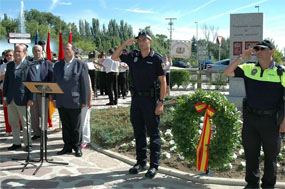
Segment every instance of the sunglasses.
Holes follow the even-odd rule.
[[[255,47],[254,50],[257,51],[261,50],[262,51],[267,49],[269,48],[259,47]]]
[[[7,55],[5,56],[7,57],[12,57],[14,55],[9,54]]]

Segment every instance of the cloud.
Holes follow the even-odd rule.
[[[62,5],[64,5],[69,6],[73,4],[70,2],[60,2],[57,4]]]
[[[149,14],[155,14],[155,12],[151,11],[136,9],[124,9],[124,11],[132,12],[136,13]]]
[[[49,9],[50,13],[51,12],[55,9],[56,5],[60,5],[69,6],[73,4],[70,2],[60,2],[60,0],[52,0],[52,3]]]
[[[210,17],[206,19],[198,21],[201,22],[206,22],[212,20],[214,20],[225,15],[230,15],[228,14],[233,13],[247,8],[250,7],[261,4],[269,0],[260,0],[262,1],[257,1],[257,2],[246,5],[235,9],[230,10],[220,14],[213,16]]]
[[[196,8],[191,10],[191,11],[183,15],[184,16],[185,16],[192,13],[196,12],[210,4],[216,1],[217,0],[211,0],[207,2],[200,6]]]
[[[59,0],[52,0],[52,3],[49,9],[50,12],[52,12],[54,8],[55,8],[58,1]]]

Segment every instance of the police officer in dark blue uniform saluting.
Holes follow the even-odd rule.
[[[284,101],[283,101],[285,82],[285,74],[283,68],[275,63],[273,60],[273,56],[275,47],[269,40],[264,40],[259,42],[256,46],[247,50],[237,59],[231,64],[227,68],[224,72],[225,75],[244,78],[246,93],[246,98],[243,104],[243,117],[242,140],[245,153],[246,163],[246,175],[245,179],[247,183],[246,188],[259,188],[260,177],[259,162],[261,146],[262,146],[264,153],[264,173],[261,186],[263,188],[274,188],[276,183],[277,167],[277,155],[279,154],[281,146],[281,140],[280,133],[285,133]],[[239,65],[242,61],[251,57],[254,53],[255,51],[258,60],[258,64],[251,63],[247,63]]]
[[[129,171],[130,174],[137,174],[142,171],[146,170],[147,154],[147,147],[146,132],[150,138],[150,166],[145,176],[148,178],[153,178],[156,174],[158,170],[161,147],[161,141],[159,131],[160,115],[163,111],[163,106],[166,90],[166,81],[164,72],[162,68],[163,59],[160,55],[156,53],[150,48],[152,41],[152,39],[149,33],[145,31],[141,31],[136,38],[133,38],[126,41],[120,46],[112,56],[112,59],[116,60],[119,57],[121,61],[127,63],[129,67],[132,84],[133,85],[129,87],[132,95],[132,100],[130,112],[131,122],[133,126],[135,139],[136,139],[136,148],[137,162]],[[121,54],[122,50],[127,46],[133,45],[137,40],[140,51],[135,50],[125,54]],[[160,84],[160,90],[159,87],[159,82]]]

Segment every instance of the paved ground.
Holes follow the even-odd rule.
[[[61,132],[56,132],[55,130],[58,126],[58,115],[56,112],[53,118],[54,126],[53,128],[48,129],[48,159],[52,158],[55,162],[65,162],[70,164],[68,165],[60,165],[44,162],[42,167],[39,170],[36,175],[32,175],[40,163],[29,163],[26,169],[22,172],[24,160],[12,160],[12,158],[27,158],[27,153],[22,150],[16,151],[7,151],[7,147],[11,146],[12,136],[5,136],[5,129],[2,106],[0,106],[0,174],[1,188],[171,188],[175,189],[182,188],[190,188],[235,189],[244,188],[240,186],[235,186],[215,185],[194,183],[189,181],[159,173],[153,180],[144,178],[144,173],[137,175],[129,175],[128,172],[130,165],[124,163],[116,159],[112,158],[94,150],[90,147],[85,148],[83,151],[83,157],[79,158],[74,156],[74,153],[60,156],[55,154],[63,147]],[[106,108],[105,104],[108,102],[107,96],[99,96],[94,102],[93,108]],[[33,143],[32,159],[39,158],[39,139]],[[126,100],[119,99],[119,106],[128,106],[130,103],[130,96]],[[178,92],[181,94],[186,92]]]

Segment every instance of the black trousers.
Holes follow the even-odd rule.
[[[100,83],[99,81],[100,85],[100,95],[103,95],[105,93],[106,95],[106,72],[100,72],[99,77]]]
[[[96,79],[96,70],[88,70],[88,73],[90,77],[92,89],[96,97],[97,92]]]
[[[125,72],[120,72],[119,74],[118,81],[119,87],[118,87],[120,92],[119,93],[120,95],[121,93],[124,98],[126,96],[127,84],[127,73]]]
[[[80,122],[81,124],[81,108],[77,109],[71,109],[60,107],[62,108],[58,108],[61,121],[62,121],[62,135],[64,143],[64,148],[68,150],[72,149],[76,150],[80,148],[81,148],[82,138],[82,128]]]
[[[242,132],[242,137],[243,145],[245,153],[246,161],[246,175],[245,179],[248,185],[255,187],[259,187],[260,178],[259,163],[260,154],[261,146],[263,147],[264,155],[264,174],[262,178],[262,188],[273,188],[276,183],[277,165],[277,155],[279,154],[281,146],[281,137],[279,131],[280,125],[277,125],[277,121],[275,117],[263,116],[258,116],[244,111],[244,120]]]
[[[147,163],[147,139],[146,141],[147,134],[150,138],[150,167],[158,168],[159,164],[160,157],[161,151],[161,140],[159,131],[160,117],[161,116],[155,115],[156,102],[152,97],[133,96],[131,106],[130,113],[130,117],[134,132],[136,143],[136,158],[138,163],[142,165]]]
[[[109,97],[109,101],[114,103],[117,104],[118,98],[118,85],[117,76],[117,72],[110,72],[108,73],[107,74],[107,93]]]

